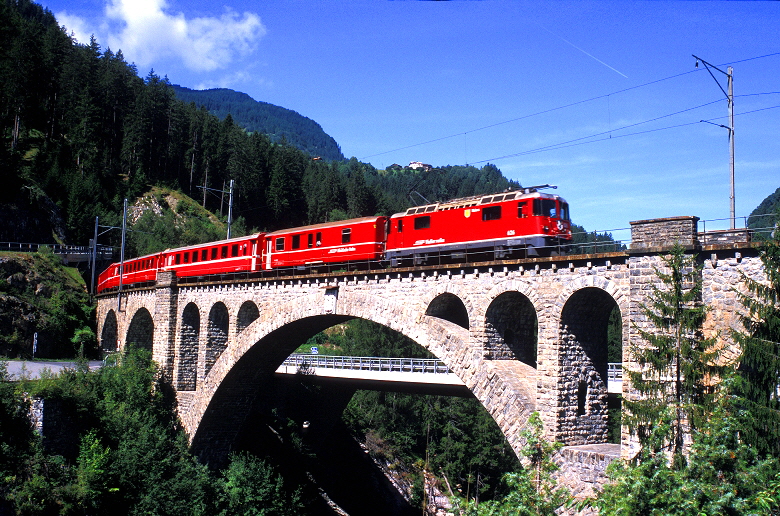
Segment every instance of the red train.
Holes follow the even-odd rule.
[[[536,186],[516,191],[471,197],[414,207],[389,217],[375,216],[294,228],[174,249],[113,264],[99,276],[98,293],[116,289],[120,283],[120,273],[123,286],[155,282],[158,270],[173,270],[181,277],[291,269],[306,270],[322,267],[354,267],[370,264],[396,267],[432,263],[447,263],[554,254],[566,249],[571,240],[571,227],[568,204],[560,196],[539,192]]]

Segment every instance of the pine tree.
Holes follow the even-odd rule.
[[[743,274],[743,280],[747,291],[737,293],[746,313],[741,317],[744,331],[735,331],[733,337],[742,350],[736,392],[753,417],[745,421],[744,439],[757,447],[760,453],[780,456],[780,248],[780,243],[771,240],[762,247],[760,254],[767,280],[765,284]]]
[[[626,421],[630,431],[638,436],[641,446],[670,452],[678,465],[684,463],[686,440],[707,418],[708,409],[713,406],[715,394],[715,381],[722,369],[714,363],[718,355],[714,338],[704,340],[701,330],[708,308],[701,303],[701,265],[696,264],[696,256],[686,256],[683,248],[677,244],[663,260],[664,267],[655,271],[662,285],[653,285],[649,303],[641,306],[650,324],[649,328],[635,327],[644,342],[631,348],[632,361],[638,365],[637,369],[626,371],[633,387],[642,396],[638,399],[624,401],[627,410]],[[654,430],[664,419],[669,421],[668,431],[661,438]]]

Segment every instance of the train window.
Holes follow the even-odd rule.
[[[308,248],[312,248],[313,247],[314,235],[311,233],[310,232],[307,236],[307,246]]]
[[[420,217],[416,217],[414,220],[414,230],[425,229],[430,228],[430,216],[424,216]]]
[[[218,249],[215,247],[211,249],[211,260],[216,260],[217,258],[218,253]]]
[[[556,217],[557,215],[556,203],[554,199],[548,199],[536,198],[533,202],[533,213],[535,216]]]
[[[190,257],[189,253],[185,252],[184,254],[183,252],[183,262],[186,263],[184,264],[189,263],[189,259]]]
[[[175,264],[178,265],[181,263],[181,258],[180,254],[176,254],[175,257]]]
[[[315,241],[316,239],[316,245],[317,247],[322,246],[322,233],[317,231]]]
[[[192,263],[196,263],[198,260],[198,251],[193,251],[192,254]]]
[[[398,219],[397,224],[397,232],[400,233],[403,231],[403,219]]]
[[[283,251],[284,249],[284,237],[280,237],[275,239],[275,247],[276,251]]]
[[[300,235],[293,235],[292,237],[291,248],[294,249],[299,249],[300,247]]]
[[[237,257],[239,252],[239,245],[237,244],[233,244],[231,250],[231,257]]]
[[[518,202],[518,218],[523,218],[528,216],[527,211],[527,201],[522,201],[524,202]]]
[[[223,258],[223,259],[228,257],[228,246],[226,245],[224,246],[222,246],[221,249],[220,257]]]
[[[566,220],[570,220],[568,203],[562,202],[560,202],[560,211],[561,213],[560,218]]]
[[[499,220],[501,217],[501,206],[489,206],[491,207],[486,207],[482,209],[482,221]]]
[[[245,256],[248,254],[248,244],[246,243],[244,243],[242,249],[242,255]]]
[[[351,239],[351,228],[347,228],[342,230],[342,243],[349,243]]]

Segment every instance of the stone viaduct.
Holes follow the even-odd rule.
[[[320,331],[353,318],[367,319],[405,334],[442,360],[461,378],[494,419],[517,454],[523,445],[520,432],[532,411],[539,411],[548,437],[573,447],[607,442],[607,333],[609,316],[616,307],[622,321],[623,363],[629,367],[628,345],[638,339],[635,327],[645,325],[640,305],[647,299],[663,254],[675,243],[680,243],[703,263],[703,301],[712,307],[705,329],[708,335],[719,334],[725,346],[731,346],[726,330],[737,324],[738,303],[733,289],[741,286],[741,271],[760,280],[763,274],[757,252],[743,229],[718,235],[698,233],[696,216],[633,222],[631,249],[617,252],[484,263],[275,278],[227,278],[183,283],[170,273],[159,273],[156,285],[123,292],[119,311],[116,293],[98,299],[98,333],[103,350],[116,350],[132,343],[149,348],[176,391],[180,416],[196,453],[205,461],[218,461],[229,450],[251,404],[275,370],[295,348]],[[624,432],[622,453],[629,454],[629,438]],[[630,395],[630,386],[624,381],[623,396]]]

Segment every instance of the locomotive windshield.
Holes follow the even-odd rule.
[[[535,198],[533,204],[533,212],[535,216],[557,217],[557,207],[555,199]]]

